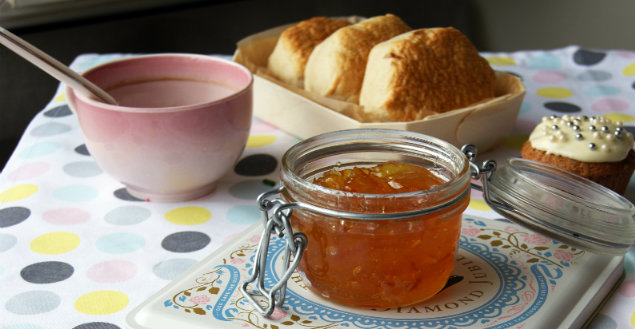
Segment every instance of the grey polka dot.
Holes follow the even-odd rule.
[[[610,72],[597,70],[588,70],[578,75],[577,79],[581,80],[582,81],[604,81],[609,80],[612,78],[612,74]]]
[[[72,115],[72,111],[68,105],[61,105],[44,112],[44,116],[53,118],[69,116]]]
[[[32,264],[22,269],[20,273],[24,280],[31,283],[42,284],[58,282],[67,279],[72,276],[74,269],[71,265],[63,262],[53,261],[45,262]]]
[[[5,305],[6,310],[12,313],[20,315],[31,315],[49,312],[53,310],[59,306],[61,301],[60,297],[54,292],[37,290],[35,291],[29,291],[21,293],[10,298]]]
[[[17,238],[14,236],[10,234],[0,233],[0,252],[3,252],[10,249],[15,245],[17,244]]]
[[[31,212],[28,208],[22,207],[10,207],[8,208],[0,209],[0,228],[12,226],[20,223],[27,219],[30,216]]]
[[[151,216],[151,211],[145,208],[137,206],[122,206],[109,211],[105,216],[105,221],[112,224],[119,225],[132,225],[137,224],[146,220]]]
[[[118,326],[110,323],[102,322],[92,322],[88,323],[85,323],[72,328],[74,329],[122,329]]]
[[[153,268],[153,273],[158,277],[165,280],[173,280],[197,263],[195,260],[182,258],[172,259],[166,260],[157,264]]]
[[[46,137],[61,134],[72,130],[71,126],[65,124],[54,122],[50,122],[34,127],[30,132],[31,136],[38,137]]]
[[[103,173],[102,169],[95,162],[91,161],[79,161],[77,162],[72,162],[67,164],[63,166],[63,171],[70,176],[83,178],[86,177],[93,177]]]
[[[207,235],[205,233],[193,231],[186,231],[174,233],[169,235],[164,238],[161,245],[165,249],[169,251],[176,252],[191,252],[196,251],[202,249],[206,246],[211,242],[211,238]]]

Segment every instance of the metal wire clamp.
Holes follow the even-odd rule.
[[[284,301],[286,293],[287,282],[299,264],[303,252],[307,244],[307,237],[302,232],[294,233],[289,222],[292,204],[279,199],[269,200],[269,196],[280,193],[281,188],[264,193],[258,197],[258,203],[264,216],[265,226],[255,255],[255,259],[252,276],[240,286],[241,294],[264,316],[271,316],[276,306],[280,306]],[[284,272],[279,281],[272,287],[267,289],[264,282],[266,270],[270,237],[274,233],[280,238],[287,237],[286,248],[283,255]],[[256,282],[257,291],[249,293],[249,284]],[[256,299],[257,294],[265,299],[264,306]]]
[[[470,165],[471,175],[473,179],[480,179],[482,186],[472,183],[471,187],[479,191],[483,192],[483,199],[490,207],[496,211],[508,211],[521,216],[525,216],[510,205],[491,199],[489,191],[489,182],[497,167],[497,164],[495,160],[484,160],[480,166],[476,163],[477,149],[475,145],[470,144],[466,144],[462,146],[461,150],[467,157]]]

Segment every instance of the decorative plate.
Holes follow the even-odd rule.
[[[332,303],[310,291],[297,273],[289,281],[286,300],[269,318],[262,317],[242,295],[238,289],[239,285],[251,275],[254,255],[262,229],[260,224],[254,225],[236,240],[221,248],[133,310],[127,317],[127,327],[131,329],[190,328],[261,328],[265,329],[298,328],[312,329],[317,328],[411,329],[424,327],[437,328],[566,328],[583,326],[621,276],[623,257],[593,254],[529,231],[507,221],[465,217],[454,272],[445,288],[434,297],[422,303],[404,307],[377,309],[354,308]],[[266,285],[271,285],[279,279],[284,240],[273,238],[270,247],[270,262],[267,267]]]

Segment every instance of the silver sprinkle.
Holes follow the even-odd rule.
[[[623,131],[623,127],[616,127],[615,130],[621,132]]]
[[[567,121],[566,125],[568,126],[572,126],[575,124],[571,121]]]
[[[552,128],[554,130],[558,130],[559,129],[558,125],[553,125]]]
[[[607,132],[609,131],[609,127],[605,125],[604,124],[601,128],[602,133],[603,132]]]
[[[589,143],[589,147],[591,150],[595,150],[597,147],[595,143]]]
[[[575,131],[579,131],[580,130],[580,126],[576,125],[575,125],[571,128]]]
[[[578,140],[583,140],[584,138],[585,137],[581,134],[579,133],[575,135],[575,138]]]
[[[589,117],[585,115],[583,117],[582,115],[582,119],[585,121],[588,121],[589,119]]]
[[[590,131],[596,131],[596,127],[594,125],[590,125],[589,128]]]

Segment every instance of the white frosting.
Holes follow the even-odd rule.
[[[621,122],[614,122],[604,117],[571,116],[564,115],[561,117],[555,116],[543,117],[542,121],[534,130],[529,137],[532,147],[550,154],[560,155],[569,158],[584,162],[617,162],[623,160],[632,148],[634,143],[632,134],[624,129]]]

